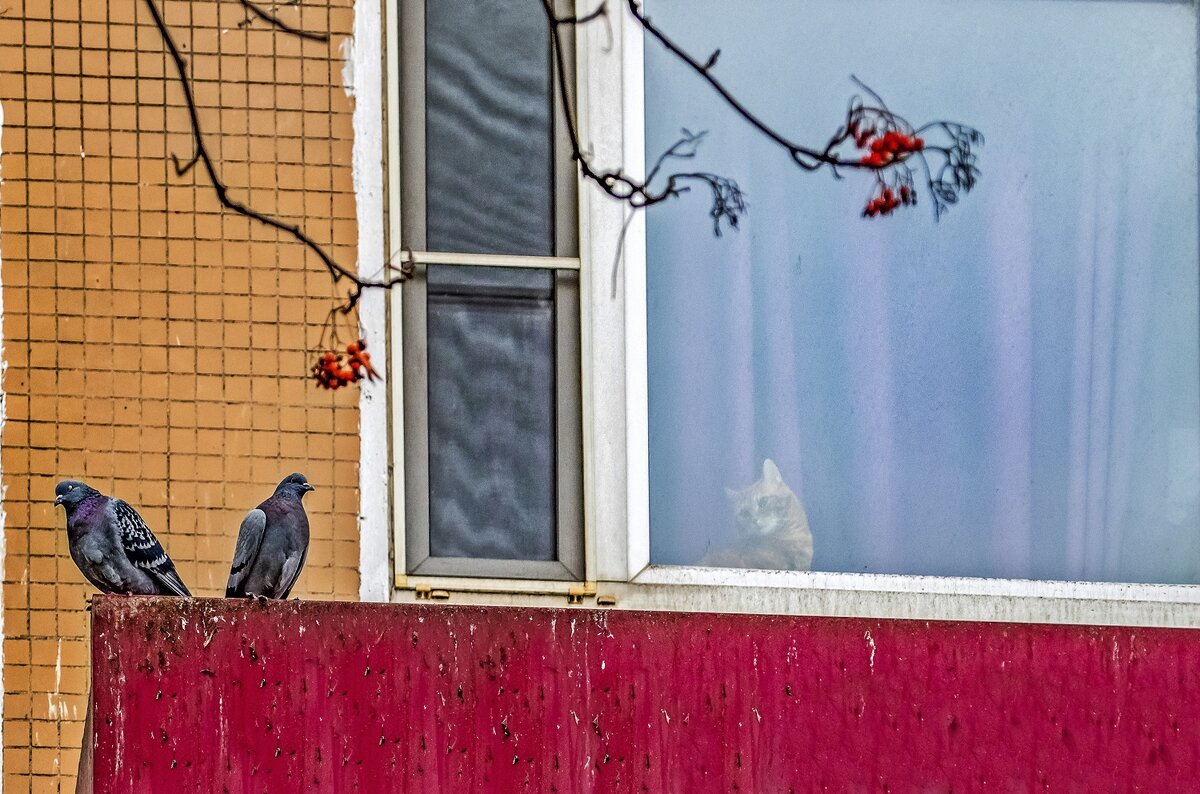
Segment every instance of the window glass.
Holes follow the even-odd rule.
[[[555,527],[555,454],[554,301],[552,272],[532,269],[437,266],[429,268],[427,297],[429,420],[429,546],[431,556],[552,561],[557,555]]]
[[[1007,0],[876,2],[765,0],[732,7],[716,0],[654,0],[651,18],[701,60],[720,47],[714,73],[765,120],[801,141],[820,147],[843,121],[854,73],[914,124],[949,118],[983,131],[980,184],[936,223],[927,197],[889,217],[861,217],[873,185],[867,174],[808,174],[726,108],[711,90],[651,40],[646,41],[647,157],[652,161],[688,128],[709,133],[688,171],[711,171],[738,179],[751,207],[739,230],[716,239],[699,190],[651,209],[647,217],[652,561],[656,563],[1129,582],[1200,582],[1200,296],[1198,269],[1196,11],[1191,3]]]
[[[547,24],[540,3],[527,0],[472,0],[468,2],[426,2],[426,161],[427,243],[429,250],[474,253],[553,255],[554,219],[552,170],[553,136],[550,51]]]

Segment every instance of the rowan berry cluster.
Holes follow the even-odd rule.
[[[863,212],[864,217],[874,217],[878,215],[889,215],[902,205],[916,205],[916,192],[907,185],[901,185],[897,191],[885,186],[879,195],[868,202]]]
[[[370,354],[366,352],[366,341],[361,339],[348,344],[344,353],[331,350],[324,352],[310,370],[314,379],[322,388],[334,390],[366,378],[372,381],[379,377],[377,372],[370,363]]]
[[[851,125],[851,132],[859,148],[869,149],[868,153],[861,158],[861,164],[877,167],[884,167],[907,154],[923,151],[925,143],[921,137],[911,136],[897,130],[887,130],[881,135],[871,138],[875,133],[874,128],[860,130]]]

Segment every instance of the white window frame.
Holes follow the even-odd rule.
[[[633,213],[582,179],[579,188],[585,580],[573,582],[405,575],[403,458],[400,344],[388,345],[387,379],[362,393],[361,511],[363,599],[404,602],[446,596],[454,603],[512,605],[610,604],[621,608],[827,616],[1189,627],[1200,626],[1200,586],[1020,580],[854,573],[741,570],[650,565],[645,212]],[[577,116],[582,142],[599,168],[620,168],[635,178],[645,173],[642,29],[616,6],[610,17],[610,30],[597,23],[577,28]],[[395,113],[384,112],[382,89],[369,79],[356,81],[355,163],[360,225],[359,250],[364,272],[377,270],[388,249],[384,238],[399,239],[399,155]],[[398,75],[397,35],[386,35],[381,49],[379,29],[396,30],[394,0],[383,2],[382,20],[377,0],[356,0],[354,75],[383,63],[385,75]],[[369,340],[398,339],[401,327],[398,294],[364,301],[362,318]],[[386,191],[358,164],[388,162]],[[387,108],[400,108],[397,80],[387,80]],[[590,9],[589,0],[578,0],[580,13]]]

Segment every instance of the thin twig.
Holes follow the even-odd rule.
[[[221,178],[207,148],[196,105],[188,77],[187,66],[154,0],[145,0],[146,5],[163,39],[165,47],[175,66],[189,116],[192,133],[196,148],[196,154],[191,163],[181,170],[178,158],[174,158],[177,172],[186,173],[197,161],[204,166],[204,170],[220,203],[228,209],[285,233],[304,245],[319,258],[336,283],[344,279],[353,285],[347,296],[347,301],[339,309],[348,314],[357,304],[365,288],[388,289],[406,280],[412,275],[414,264],[410,258],[399,266],[390,268],[395,275],[375,280],[363,279],[337,262],[298,225],[285,222],[260,212],[229,196],[227,187]]]
[[[177,176],[181,176],[185,175],[195,166],[199,159],[199,151],[185,164],[181,164],[179,157],[172,152],[171,156]]]
[[[645,15],[639,0],[626,0],[627,9],[640,27],[705,81],[743,120],[786,151],[796,164],[805,170],[814,171],[824,166],[854,168],[870,168],[859,161],[843,159],[831,155],[829,147],[821,151],[794,142],[767,124],[750,110],[719,80],[711,72],[721,51],[714,51],[704,63],[699,62],[659,28]]]
[[[303,30],[295,27],[283,21],[251,0],[239,0],[242,6],[254,15],[276,28],[292,35],[305,39],[318,42],[327,42],[331,39],[329,33],[317,33]]]
[[[840,168],[858,169],[872,171],[881,190],[889,187],[885,175],[890,174],[894,184],[912,186],[912,169],[907,160],[916,156],[927,177],[927,187],[931,196],[935,219],[939,219],[948,206],[956,202],[960,194],[970,192],[981,173],[975,165],[974,147],[983,144],[983,135],[967,125],[942,121],[925,125],[917,129],[889,109],[881,96],[853,74],[850,78],[877,103],[879,107],[864,107],[856,96],[852,101],[846,124],[835,133],[821,151],[796,143],[765,123],[736,98],[712,73],[721,50],[714,51],[703,65],[650,21],[643,10],[641,0],[625,0],[629,12],[643,30],[699,76],[747,123],[786,151],[797,165],[810,172],[827,166],[835,178],[841,179]],[[917,137],[925,129],[940,128],[951,140],[951,146],[930,146],[927,150],[922,142],[915,151],[902,153],[882,162],[873,162],[870,157],[843,158],[836,153],[837,147],[853,138],[860,147],[864,145],[854,131],[854,124],[870,120],[879,123],[878,132],[894,131]],[[933,152],[944,158],[945,162],[935,177],[926,158]]]
[[[714,196],[713,214],[716,234],[720,235],[720,225],[722,218],[733,227],[737,227],[738,213],[746,207],[740,190],[733,180],[713,174],[679,173],[668,176],[661,188],[655,189],[650,184],[667,159],[694,157],[696,146],[706,133],[684,132],[684,136],[659,157],[645,179],[634,178],[619,170],[601,170],[596,168],[581,143],[567,79],[562,27],[574,27],[602,18],[607,21],[607,2],[603,2],[591,12],[581,17],[560,17],[555,14],[553,0],[542,0],[550,30],[555,76],[573,159],[578,165],[582,177],[599,186],[606,194],[636,210],[651,206],[688,191],[686,181],[701,181],[709,186]]]

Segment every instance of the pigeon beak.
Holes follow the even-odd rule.
[[[315,487],[310,484],[306,483],[305,486],[305,491],[307,492],[316,491]]]
[[[57,495],[53,503],[57,506],[62,504],[63,500],[63,495]]]

